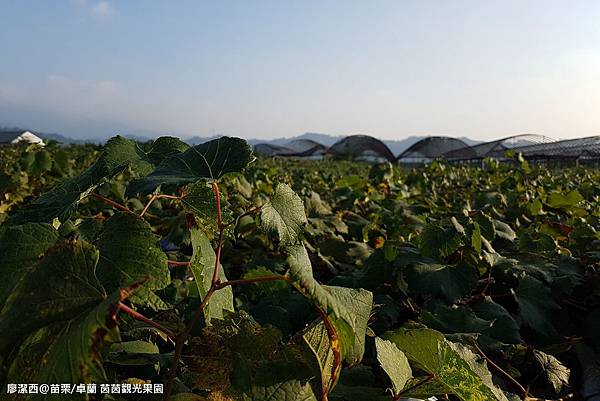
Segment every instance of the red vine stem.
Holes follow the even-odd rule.
[[[124,211],[129,213],[133,213],[132,211],[125,206],[117,202],[96,193],[91,193],[91,197],[92,196],[105,203],[119,210]]]
[[[215,264],[211,281],[211,288],[217,284],[218,280],[220,265],[220,261],[221,251],[223,243],[225,226],[223,226],[221,218],[221,209],[220,194],[218,185],[215,180],[213,183],[213,189],[215,194],[217,211],[217,222],[219,230],[219,236],[216,251]]]
[[[494,368],[513,384],[514,387],[518,389],[523,397],[526,398],[528,397],[528,391],[517,381],[487,356],[478,346],[474,340],[470,342],[478,354],[486,360],[488,364]]]
[[[234,224],[238,224],[236,223],[242,218],[249,215],[259,212],[262,208],[262,206],[259,206],[245,212],[236,218],[235,220],[228,223],[224,225],[224,227],[228,227]]]
[[[340,344],[336,329],[325,311],[321,307],[316,307],[324,323],[328,336],[334,359],[333,367],[328,385],[322,387],[322,401],[327,401],[330,387],[334,385],[341,368],[341,359]]]
[[[168,265],[173,266],[188,266],[192,263],[188,261],[181,261],[169,260],[167,261]]]
[[[145,206],[143,210],[140,214],[140,217],[144,217],[143,216],[147,211],[151,204],[156,200],[164,198],[167,199],[181,199],[181,197],[180,196],[161,194],[153,194],[149,201],[148,202]]]
[[[132,309],[128,306],[122,302],[118,302],[118,310],[121,310],[135,319],[143,322],[157,329],[165,334],[170,338],[174,340],[177,338],[176,334],[171,331],[158,323],[151,320],[140,313]]]

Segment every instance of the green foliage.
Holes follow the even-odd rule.
[[[552,386],[555,392],[559,393],[564,385],[569,385],[570,370],[565,367],[560,361],[551,355],[535,350],[534,354],[536,361],[541,365],[542,373],[545,378]]]
[[[554,302],[549,288],[545,286],[542,282],[531,276],[526,276],[521,279],[515,292],[515,296],[519,304],[519,312],[525,323],[543,335],[555,333],[555,329],[552,323],[556,312],[560,307]]]
[[[409,291],[418,294],[432,294],[440,296],[451,302],[467,295],[476,287],[478,278],[477,272],[471,266],[448,266],[444,265],[419,263],[407,269],[404,278],[408,285]]]
[[[206,235],[201,230],[195,229],[191,229],[191,242],[193,249],[192,257],[190,265],[190,269],[193,275],[201,298],[203,299],[209,291],[216,264],[216,255]],[[207,306],[204,310],[205,322],[209,325],[212,319],[223,319],[224,311],[233,311],[233,295],[231,287],[226,287],[215,292]],[[223,267],[219,264],[218,269],[218,277],[222,282],[227,281]]]
[[[188,185],[186,189],[186,195],[181,199],[186,211],[195,215],[207,224],[214,224],[217,220],[218,213],[214,191],[211,185],[207,182],[200,180],[198,182]]]
[[[427,389],[423,387],[417,391],[422,395],[436,395],[440,391],[454,394],[462,400],[502,400],[506,399],[491,382],[491,376],[484,367],[473,368],[475,355],[465,353],[461,348],[447,341],[441,333],[428,329],[401,329],[395,332],[388,333],[384,337],[396,345],[415,366],[428,374],[432,375],[430,381],[439,386],[434,393],[428,394],[422,392]]]
[[[298,239],[299,235],[307,221],[302,201],[293,191],[290,187],[284,184],[278,184],[273,195],[268,203],[264,204],[261,210],[261,220],[263,228],[267,231],[276,233],[282,246],[293,245]]]
[[[395,344],[387,340],[376,337],[375,342],[377,358],[382,368],[388,376],[392,384],[392,392],[393,396],[398,396],[400,392],[405,386],[408,381],[412,378],[412,372],[408,360],[403,352],[399,350]]]
[[[138,174],[146,174],[152,170],[152,164],[146,158],[145,154],[134,141],[118,136],[108,141],[103,152],[95,163],[78,176],[67,180],[51,190],[45,193],[21,209],[10,218],[9,224],[22,224],[28,222],[41,222],[52,223],[55,218],[62,222],[66,221],[76,209],[78,204],[107,179],[111,178],[128,167]]]
[[[147,280],[130,298],[133,303],[157,309],[166,309],[169,307],[153,292],[167,287],[170,282],[170,274],[167,265],[167,257],[158,245],[158,238],[152,233],[150,225],[146,221],[131,213],[118,212],[106,221],[97,242],[97,246],[100,253],[96,274],[107,290],[111,292],[124,285],[129,285]]]
[[[18,282],[37,261],[58,239],[58,233],[50,224],[28,223],[30,224],[4,227],[0,230],[0,274],[0,311],[7,297],[11,294],[13,289]]]
[[[435,163],[411,169],[344,161],[261,159],[254,163],[250,146],[243,139],[226,137],[191,147],[175,137],[162,137],[145,145],[117,136],[103,146],[18,146],[0,148],[0,384],[4,392],[8,383],[166,382],[174,363],[175,344],[183,345],[172,399],[318,400],[359,401],[450,395],[463,400],[500,400],[530,397],[553,399],[589,395],[600,353],[597,337],[600,299],[600,190],[598,169],[543,169],[512,155],[514,166],[487,159],[483,168]]]
[[[151,193],[158,187],[162,185],[166,186],[173,185],[179,186],[185,184],[195,182],[203,178],[218,179],[228,173],[241,171],[254,159],[250,145],[244,139],[228,137],[221,137],[190,148],[182,152],[175,153],[170,151],[162,153],[164,157],[155,169],[149,174],[140,180],[134,181],[128,186],[126,193],[130,196],[139,193]]]

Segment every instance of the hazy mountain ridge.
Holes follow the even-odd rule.
[[[330,146],[348,135],[332,135],[321,133],[308,132],[301,135],[290,137],[284,137],[272,139],[264,139],[256,138],[248,139],[248,142],[253,145],[261,143],[266,143],[283,146],[292,141],[302,139],[312,140],[326,146]],[[31,130],[44,139],[51,139],[66,144],[76,144],[93,143],[100,144],[105,143],[107,139],[98,138],[80,139],[76,139],[63,135],[55,133],[45,133]],[[393,154],[397,155],[418,141],[429,136],[410,136],[405,138],[396,140],[382,139],[383,142],[389,147]],[[191,145],[199,144],[220,137],[218,136],[203,137],[201,136],[194,136],[189,138],[181,138],[187,143]],[[127,138],[142,142],[150,141],[154,139],[141,135],[122,134]],[[460,139],[470,145],[476,144],[482,142],[461,136]],[[0,131],[6,130],[0,127]],[[10,128],[11,131],[17,128]]]

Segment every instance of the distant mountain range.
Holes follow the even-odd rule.
[[[332,135],[320,133],[312,133],[308,132],[301,135],[287,138],[283,137],[274,139],[248,139],[248,142],[253,145],[261,143],[267,143],[282,146],[293,140],[304,139],[312,140],[326,146],[330,146],[346,136],[344,135]],[[35,133],[44,139],[51,139],[66,144],[103,143],[107,140],[97,138],[85,139],[74,139],[60,134],[52,133],[43,133],[37,132]],[[406,138],[397,140],[381,139],[389,147],[393,154],[397,155],[426,136],[410,136]],[[219,136],[204,137],[198,136],[194,136],[183,140],[191,145],[199,144],[218,137]],[[126,137],[142,142],[150,141],[154,138],[136,135],[123,135]],[[476,144],[482,142],[462,137],[460,139],[469,145]]]

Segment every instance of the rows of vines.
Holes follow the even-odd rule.
[[[362,401],[397,400],[407,397],[470,400],[600,399],[600,171],[584,168],[551,170],[530,166],[514,154],[515,164],[501,164],[491,159],[477,167],[432,164],[412,169],[345,161],[256,159],[245,139],[225,137],[191,147],[175,137],[163,137],[145,144],[116,136],[104,146],[17,146],[0,149],[0,400],[143,400]],[[8,385],[20,383],[129,383],[134,388],[150,383],[164,383],[164,394],[8,394]]]

